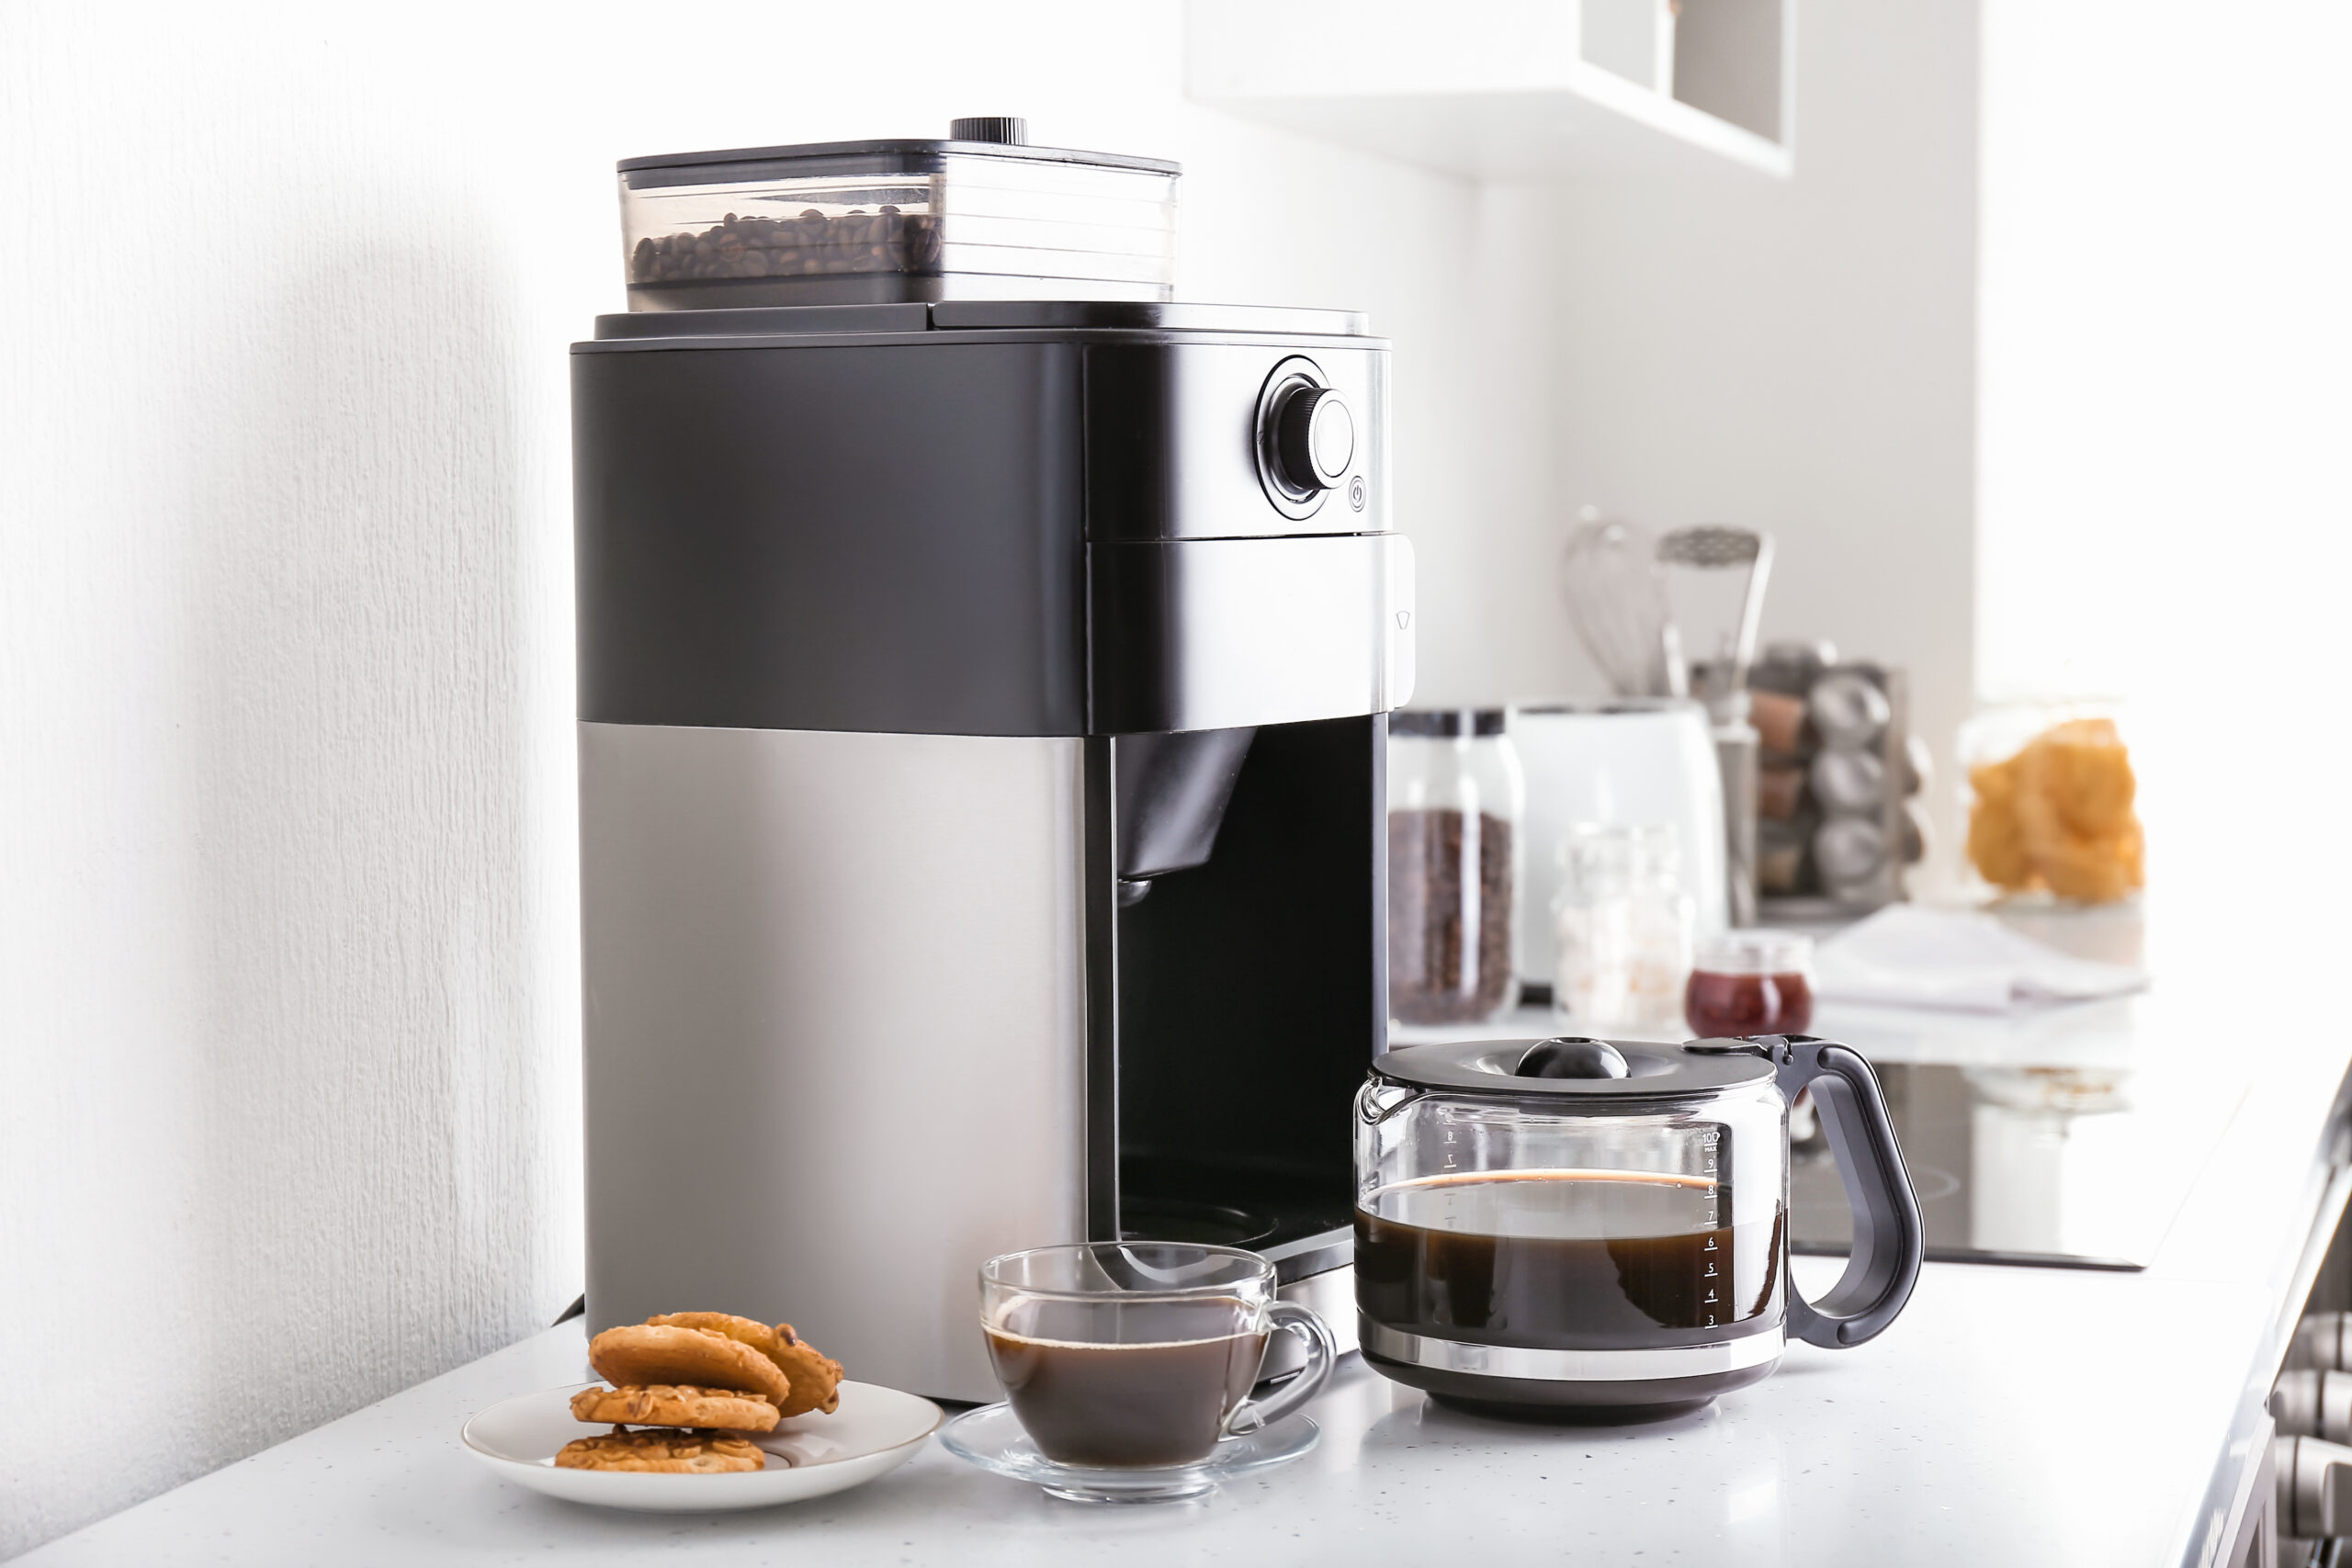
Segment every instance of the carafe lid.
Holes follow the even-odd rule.
[[[1372,1071],[1377,1077],[1419,1088],[1508,1097],[1614,1100],[1701,1098],[1774,1077],[1775,1066],[1758,1049],[1739,1041],[1713,1040],[1678,1044],[1599,1040],[1575,1035],[1544,1038],[1444,1043],[1398,1047],[1374,1059]]]
[[[1024,122],[1009,117],[955,120],[948,140],[894,138],[713,150],[639,156],[620,160],[616,167],[632,187],[701,182],[720,183],[750,177],[739,165],[793,166],[803,172],[937,171],[942,157],[979,158],[1145,172],[1173,176],[1182,174],[1182,164],[1164,159],[1028,144]],[[1019,134],[966,134],[976,128],[1022,126]]]

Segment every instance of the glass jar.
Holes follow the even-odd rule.
[[[1988,707],[1962,725],[1956,743],[1962,807],[1966,821],[1964,857],[1974,892],[1988,897],[2031,896],[2066,905],[2108,905],[2131,900],[2144,886],[2144,838],[2136,808],[2137,784],[2120,704],[2080,700]]]
[[[1683,885],[1679,840],[1668,825],[1577,824],[1564,834],[1557,851],[1560,877],[1552,912],[1559,955],[1554,981],[1555,1008],[1566,1021],[1588,1032],[1674,1033],[1679,1030],[1684,986],[1690,970],[1696,919],[1695,902]]]
[[[1387,753],[1388,957],[1390,1016],[1406,1024],[1454,1024],[1488,1021],[1516,1003],[1513,955],[1525,797],[1524,776],[1501,709],[1396,712],[1390,716]]]
[[[1416,1044],[1379,1056],[1356,1102],[1355,1274],[1363,1354],[1384,1375],[1471,1406],[1542,1406],[1603,1416],[1689,1409],[1770,1374],[1788,1337],[1831,1348],[1860,1344],[1902,1311],[1924,1254],[1919,1213],[1875,1077],[1860,1056],[1832,1041],[1713,1041],[1675,1045],[1575,1038]],[[1809,1087],[1823,1100],[1832,1154],[1844,1174],[1857,1236],[1847,1275],[1815,1306],[1787,1281],[1788,1103]]]

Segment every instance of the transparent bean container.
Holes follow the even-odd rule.
[[[1855,1345],[1883,1330],[1906,1301],[1923,1253],[1917,1208],[1875,1077],[1860,1056],[1832,1042],[1777,1036],[1667,1045],[1575,1037],[1408,1045],[1378,1057],[1356,1103],[1355,1267],[1362,1346],[1367,1361],[1388,1377],[1467,1405],[1540,1406],[1601,1418],[1689,1409],[1769,1375],[1788,1337],[1831,1347]],[[1855,1209],[1857,1244],[1845,1279],[1815,1305],[1787,1283],[1788,1105],[1813,1087]]]
[[[1017,120],[957,122],[958,139],[853,141],[640,157],[618,164],[625,274],[630,310],[650,310],[989,299],[1164,301],[1172,299],[1179,164],[1159,160],[1027,146]]]
[[[1515,962],[1519,889],[1523,884],[1524,776],[1502,709],[1396,712],[1391,716],[1386,761],[1389,1008],[1398,1022],[1420,1025],[1485,1022],[1517,1003]]]

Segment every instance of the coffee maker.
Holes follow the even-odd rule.
[[[1351,1325],[1351,1098],[1385,1039],[1384,716],[1412,687],[1412,551],[1389,525],[1385,345],[1350,312],[1172,303],[1173,164],[1025,146],[1017,121],[979,121],[945,141],[842,143],[633,160],[621,166],[632,307],[573,346],[589,1330],[673,1310],[722,1310],[790,1323],[858,1378],[961,1401],[998,1397],[978,1333],[976,1270],[992,1254],[1055,1242],[1128,1236],[1233,1242],[1275,1260],[1285,1292]]]

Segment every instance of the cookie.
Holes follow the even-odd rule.
[[[759,1350],[783,1371],[792,1384],[790,1397],[779,1403],[780,1416],[789,1416],[814,1410],[831,1414],[838,1408],[842,1366],[798,1339],[788,1323],[772,1326],[734,1314],[716,1313],[679,1313],[649,1318],[649,1325],[676,1326],[720,1334]]]
[[[620,1423],[676,1427],[771,1431],[780,1417],[776,1406],[763,1397],[729,1391],[686,1385],[653,1385],[585,1389],[573,1396],[571,1408],[576,1419],[595,1424]]]
[[[646,1320],[647,1325],[682,1327],[721,1335],[751,1347],[774,1360],[782,1343],[775,1328],[766,1324],[736,1314],[712,1312],[688,1312],[654,1315]]]
[[[577,1439],[563,1446],[553,1461],[559,1468],[644,1472],[718,1473],[759,1471],[765,1468],[764,1454],[745,1438],[681,1431],[623,1431],[616,1427],[612,1433]]]
[[[613,1327],[593,1337],[588,1358],[595,1371],[616,1386],[687,1385],[703,1389],[741,1392],[761,1395],[781,1409],[792,1392],[789,1379],[775,1361],[752,1347],[725,1335],[687,1327],[650,1324]]]
[[[789,1323],[775,1325],[780,1346],[771,1356],[786,1372],[791,1383],[791,1396],[780,1409],[781,1416],[797,1415],[811,1410],[830,1414],[837,1410],[840,1402],[839,1388],[843,1373],[843,1366],[797,1337]]]

